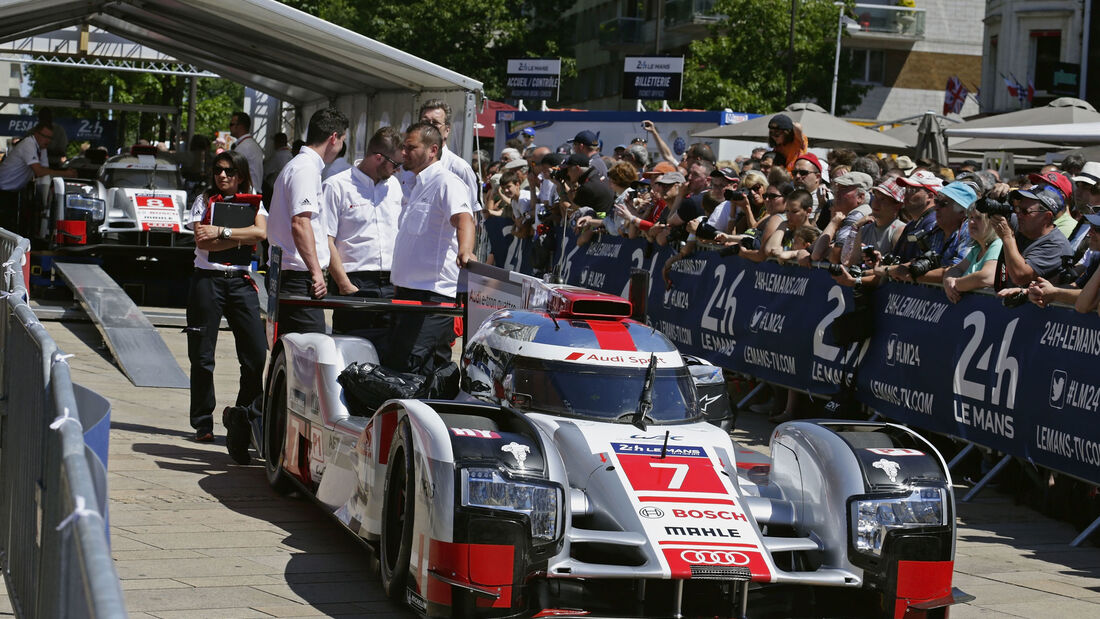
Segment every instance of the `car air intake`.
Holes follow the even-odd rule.
[[[709,580],[723,580],[746,581],[750,580],[752,575],[750,569],[746,567],[720,566],[696,565],[690,566],[692,579]]]

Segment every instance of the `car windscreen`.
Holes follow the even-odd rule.
[[[178,181],[178,175],[174,169],[170,168],[155,171],[146,169],[134,169],[109,169],[104,172],[103,183],[108,188],[120,187],[125,188],[150,188],[172,190],[181,188]]]
[[[646,367],[609,367],[518,357],[511,373],[511,403],[519,409],[558,415],[606,420],[617,420],[627,423],[638,408],[643,389]],[[653,405],[648,422],[680,422],[699,416],[698,404],[693,382],[686,367],[657,369],[652,394]]]

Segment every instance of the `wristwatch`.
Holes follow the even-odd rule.
[[[221,238],[226,239],[231,238],[232,234],[232,229],[227,227],[223,227],[220,234]]]

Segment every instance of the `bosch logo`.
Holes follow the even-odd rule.
[[[743,553],[731,551],[689,550],[681,551],[680,558],[689,564],[694,565],[710,565],[741,566],[748,565],[750,561],[749,557]]]
[[[647,506],[639,510],[639,515],[645,518],[650,519],[656,519],[664,517],[664,511],[657,507],[651,506]]]

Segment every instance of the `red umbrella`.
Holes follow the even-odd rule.
[[[495,136],[495,129],[496,115],[497,111],[513,111],[519,109],[505,103],[486,99],[484,102],[484,110],[477,114],[475,129],[477,137],[481,139],[493,139]]]

